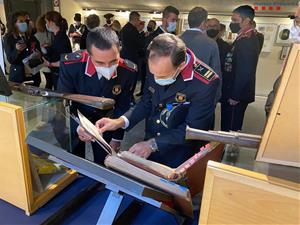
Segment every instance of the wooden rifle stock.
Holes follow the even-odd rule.
[[[26,94],[34,96],[38,96],[52,98],[59,98],[77,102],[96,108],[102,110],[107,110],[112,109],[115,103],[116,102],[112,99],[101,97],[92,96],[77,94],[72,94],[56,92],[51,90],[36,87],[28,85],[12,82],[8,81],[9,85],[11,89],[17,91],[22,92]]]
[[[228,144],[234,144],[240,146],[248,147],[253,148],[258,148],[259,144],[261,140],[261,136],[259,135],[255,135],[236,132],[211,131],[207,131],[195,129],[188,127],[187,126],[186,133],[186,139],[189,140],[196,140],[211,141],[215,141]]]

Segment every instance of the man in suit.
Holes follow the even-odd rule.
[[[190,29],[186,30],[180,37],[184,42],[188,48],[192,50],[196,56],[198,58],[209,66],[220,76],[220,63],[218,47],[215,41],[208,37],[206,33],[206,24],[208,12],[203,8],[199,7],[195,7],[189,12],[188,17],[188,21]]]
[[[121,53],[121,57],[124,58],[128,59],[137,64],[139,63],[139,51],[144,48],[144,36],[141,35],[138,30],[142,21],[140,19],[140,15],[138,12],[134,11],[130,13],[129,18],[129,22],[124,26],[120,32],[122,46]],[[138,73],[137,75],[137,72],[134,76],[134,87],[131,94],[131,102],[133,105],[135,101],[133,96],[137,80]]]
[[[255,90],[256,70],[260,49],[260,44],[252,24],[255,16],[255,13],[252,7],[248,5],[244,5],[234,9],[231,21],[230,28],[233,33],[238,33],[238,36],[234,42],[230,52],[228,52],[225,61],[225,65],[223,77],[223,83],[221,105],[221,129],[224,131],[238,131],[242,129],[244,114],[249,103],[254,102],[255,100]]]
[[[137,28],[140,24],[141,20],[140,19],[140,15],[138,12],[134,11],[130,13],[129,17],[129,21],[122,29],[120,33],[121,33],[122,48],[121,51],[121,57],[125,58],[130,60],[136,64],[138,63],[138,50],[143,48],[143,40]]]
[[[162,17],[162,25],[160,26],[146,38],[146,46],[148,46],[154,38],[161,34],[166,33],[174,33],[176,30],[179,11],[178,9],[172,6],[168,6],[164,9]]]
[[[175,168],[195,154],[203,143],[198,141],[185,141],[185,131],[187,125],[199,129],[207,130],[210,126],[212,116],[214,112],[216,91],[219,84],[219,77],[215,72],[200,60],[195,57],[194,53],[187,48],[181,39],[172,34],[165,33],[160,35],[154,39],[148,47],[149,53],[148,63],[150,72],[147,77],[144,93],[142,100],[118,119],[112,119],[104,118],[96,122],[96,125],[101,133],[111,130],[115,130],[121,127],[128,130],[132,128],[141,121],[146,119],[146,132],[145,141],[137,143],[128,150],[137,155],[166,165]]]

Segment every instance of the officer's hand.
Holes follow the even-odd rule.
[[[80,140],[84,142],[89,142],[94,141],[93,137],[88,134],[83,128],[79,126],[77,129],[77,132]]]
[[[17,43],[16,45],[16,49],[19,51],[22,51],[27,47],[26,44]]]
[[[151,155],[152,151],[152,149],[151,149],[149,141],[143,141],[145,142],[140,142],[132,146],[129,150],[129,152],[133,153],[134,154],[143,158],[147,158]]]
[[[119,152],[121,147],[121,141],[113,140],[111,140],[109,144],[116,152]]]
[[[103,118],[99,120],[98,120],[95,125],[99,130],[100,133],[103,133],[107,131],[113,131],[125,126],[125,122],[122,118],[114,119],[107,118]]]
[[[234,106],[238,104],[239,102],[240,101],[236,101],[230,98],[229,97],[228,102],[231,106]]]

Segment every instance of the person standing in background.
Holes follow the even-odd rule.
[[[293,42],[294,43],[298,43],[299,45],[300,41],[300,1],[299,1],[297,10],[296,10],[294,18],[293,25],[291,29],[291,38]]]
[[[216,41],[218,46],[220,58],[221,71],[222,75],[226,72],[224,70],[225,60],[226,54],[230,51],[231,47],[231,45],[225,41],[223,39],[224,36],[226,31],[226,26],[224,24],[220,24],[220,30],[218,35],[217,36]]]
[[[140,49],[143,49],[144,45],[144,41],[142,36],[139,32],[138,28],[139,28],[141,24],[140,15],[138,12],[134,11],[130,13],[129,17],[129,21],[122,29],[120,33],[121,33],[121,43],[122,41],[121,57],[129,60],[136,64],[138,64],[139,60],[139,53]],[[133,95],[135,88],[137,80],[137,74],[136,72],[134,81],[135,80],[132,92],[132,98],[131,103],[134,104],[134,97]]]
[[[112,28],[116,33],[120,41],[120,32],[122,28],[122,27],[119,21],[118,20],[114,20],[111,26],[111,30]]]
[[[106,22],[104,26],[105,27],[111,27],[114,20],[114,18],[113,20],[114,16],[112,13],[108,13],[104,15],[105,20],[106,18]]]
[[[206,25],[208,13],[204,8],[200,7],[195,7],[189,12],[188,17],[188,21],[190,29],[186,30],[180,37],[184,42],[188,48],[194,52],[195,56],[206,64],[216,72],[222,81],[221,73],[219,53],[218,47],[215,41],[207,36],[206,31]],[[221,81],[220,85],[217,90],[216,103],[218,102],[221,96]]]
[[[35,37],[31,35],[24,13],[21,11],[12,14],[8,20],[7,24],[8,26],[8,33],[4,37],[4,47],[7,59],[10,64],[11,64],[9,74],[9,81],[20,83],[29,80],[34,80],[34,86],[39,86],[41,81],[40,73],[32,74],[32,77],[29,79],[26,77],[25,68],[23,60],[34,54],[40,59],[36,58],[38,60],[42,63],[41,56],[41,52],[40,45],[38,41]],[[36,66],[37,65],[32,65],[32,68]],[[36,61],[31,63],[36,64]]]
[[[179,10],[176,8],[172,6],[167,6],[164,10],[162,14],[162,25],[160,26],[146,38],[146,47],[150,44],[153,39],[159,35],[167,32],[168,33],[172,33],[176,31],[178,17],[179,15]]]
[[[94,30],[100,26],[100,20],[99,16],[95,14],[92,14],[88,16],[86,20],[86,24],[87,30],[86,28],[80,40],[80,48],[81,50],[86,49],[86,42],[87,36],[89,32]]]
[[[52,79],[53,85],[55,91],[57,88],[57,83],[59,74],[60,58],[61,54],[66,53],[71,53],[72,51],[70,41],[64,29],[65,25],[64,20],[61,15],[61,14],[55,11],[50,11],[46,13],[45,17],[46,23],[46,27],[48,31],[53,33],[54,36],[53,41],[51,46],[46,47],[47,53],[47,59],[45,58],[44,60],[47,66],[51,69]]]
[[[75,23],[70,25],[68,36],[72,39],[73,48],[77,49],[76,45],[80,45],[80,42],[82,35],[86,29],[87,29],[85,25],[81,23],[81,14],[77,13],[75,13],[74,19]]]
[[[37,30],[34,36],[36,37],[39,42],[40,46],[42,52],[44,57],[47,58],[47,52],[46,48],[51,46],[53,41],[53,33],[49,32],[46,28],[46,26],[45,15],[38,17],[36,24],[36,30]],[[50,68],[46,67],[45,66],[42,70],[46,80],[45,88],[50,89],[54,88],[53,87],[52,77]]]
[[[242,128],[244,116],[248,104],[255,101],[255,89],[256,71],[260,49],[260,44],[252,24],[255,16],[255,11],[250,5],[244,5],[234,9],[231,20],[230,28],[233,33],[238,33],[238,36],[234,42],[230,52],[226,55],[224,72],[223,77],[223,83],[221,105],[221,129],[224,131],[240,131]]]
[[[156,23],[155,20],[149,20],[147,27],[147,33],[146,31],[145,36],[148,36],[155,31],[156,27]]]

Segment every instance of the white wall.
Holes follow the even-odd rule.
[[[78,3],[73,0],[61,0],[60,3],[60,12],[65,19],[67,20],[69,25],[73,23],[74,23],[74,15],[75,13],[79,13],[82,14],[83,12],[82,8],[78,5]]]

